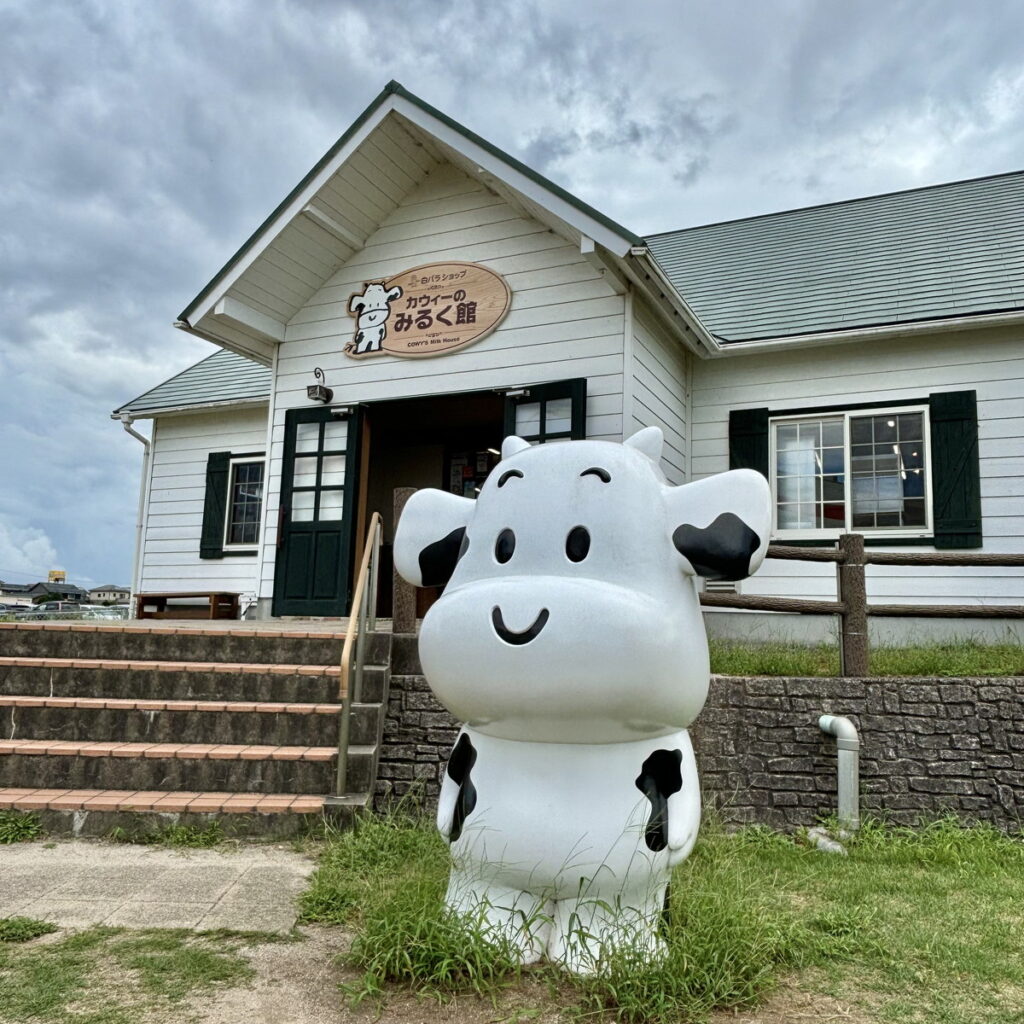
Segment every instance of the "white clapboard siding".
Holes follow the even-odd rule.
[[[691,468],[695,479],[728,469],[728,416],[731,409],[766,407],[783,410],[868,401],[926,400],[932,391],[977,390],[984,552],[1024,553],[1024,332],[1007,328],[784,351],[693,362]],[[1024,570],[1010,569],[884,567],[868,568],[868,597],[877,603],[953,603],[1024,604]],[[827,564],[769,561],[755,577],[740,584],[742,593],[800,597],[835,597],[834,567]],[[929,551],[928,547],[906,547],[904,551]]]
[[[267,413],[266,405],[162,417],[155,420],[152,455],[153,475],[146,518],[142,552],[141,591],[171,590],[186,591],[208,587],[252,593],[256,590],[257,554],[206,560],[199,557],[204,504],[207,457],[210,452],[264,453],[266,447]]]
[[[630,434],[646,426],[659,425],[666,437],[661,466],[671,482],[677,484],[686,482],[688,474],[687,378],[688,356],[680,343],[669,335],[643,303],[636,299],[633,304],[631,357],[628,384],[632,387],[631,420],[626,433]]]
[[[623,349],[625,302],[579,252],[579,248],[487,190],[481,183],[447,164],[433,169],[369,232],[364,248],[333,273],[288,321],[285,344],[279,350],[275,380],[273,438],[268,466],[268,499],[259,595],[272,596],[278,495],[282,468],[284,423],[287,409],[309,407],[305,389],[313,380],[313,367],[322,367],[338,405],[504,388],[584,377],[588,380],[587,436],[621,441],[623,431]],[[342,354],[356,323],[348,312],[348,299],[368,281],[385,279],[415,265],[449,260],[480,262],[506,277],[513,294],[510,311],[497,331],[468,348],[436,358],[406,359],[384,356],[355,361]]]

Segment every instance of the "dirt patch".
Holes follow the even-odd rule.
[[[356,979],[357,973],[336,963],[349,940],[341,929],[310,926],[300,929],[305,941],[259,945],[244,953],[257,973],[253,983],[200,997],[180,1019],[193,1019],[204,1024],[559,1024],[564,1018],[560,1007],[573,999],[570,993],[558,991],[551,982],[528,976],[490,1000],[467,994],[444,1002],[391,988],[382,1004],[369,999],[351,1008],[339,985]],[[751,1009],[713,1013],[708,1024],[875,1024],[876,1015],[867,1015],[864,1006],[800,989],[798,978],[786,979],[763,1005]]]
[[[310,927],[301,930],[305,941],[259,945],[241,951],[256,972],[256,977],[250,984],[212,994],[206,993],[189,1007],[197,1020],[210,1024],[334,1024],[352,1019],[346,1012],[339,985],[347,976],[335,961],[348,939],[339,929]]]
[[[816,1024],[875,1024],[877,1016],[865,1016],[863,1008],[825,995],[801,990],[794,981],[786,981],[759,1007],[751,1009],[713,1013],[708,1024],[802,1024],[807,1021]]]
[[[356,972],[338,965],[337,960],[347,944],[347,937],[341,929],[310,926],[300,929],[304,942],[259,945],[243,953],[257,973],[251,984],[204,996],[189,1007],[188,1015],[205,1024],[409,1024],[553,1024],[560,1020],[558,995],[547,982],[527,977],[492,1000],[466,994],[444,1002],[391,988],[383,1004],[368,999],[352,1008],[338,986],[357,977]]]

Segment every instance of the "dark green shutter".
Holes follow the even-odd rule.
[[[982,546],[982,532],[976,391],[934,393],[929,398],[931,443],[934,534],[936,548],[977,548]]]
[[[230,452],[211,452],[208,456],[206,475],[206,486],[200,550],[200,557],[204,559],[222,558],[227,498]]]
[[[754,469],[769,478],[769,439],[768,434],[769,412],[768,408],[730,410],[729,419],[729,469]]]

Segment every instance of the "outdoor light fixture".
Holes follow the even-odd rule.
[[[314,375],[318,382],[317,384],[307,386],[306,392],[308,399],[322,402],[326,404],[333,400],[333,390],[326,386],[326,379],[324,373],[321,368],[317,367],[314,370]]]

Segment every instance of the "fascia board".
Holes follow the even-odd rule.
[[[403,92],[394,97],[393,109],[404,118],[445,145],[459,153],[485,174],[493,177],[549,211],[582,235],[590,238],[616,255],[625,256],[631,247],[640,243],[640,239],[517,160],[409,94]]]
[[[237,400],[218,401],[188,405],[131,410],[116,410],[109,415],[112,420],[118,421],[124,416],[130,416],[133,420],[144,419],[150,419],[170,415],[178,415],[199,412],[212,409],[233,408],[252,408],[269,405],[269,397],[265,398],[252,398]]]
[[[180,320],[175,322],[173,326],[222,348],[236,353],[267,367],[271,367],[273,363],[273,354],[276,344],[259,339],[249,334],[250,346],[244,347],[233,341],[220,336],[212,331],[193,326],[186,321]]]
[[[622,262],[622,266],[634,285],[647,294],[656,307],[663,303],[668,305],[683,327],[681,335],[684,344],[696,355],[705,358],[718,353],[719,343],[665,275],[660,266],[646,247],[636,245]],[[679,331],[680,324],[673,322],[674,330]]]
[[[1018,310],[931,320],[917,321],[910,323],[881,325],[868,328],[859,328],[790,336],[746,342],[732,342],[719,345],[714,354],[717,358],[781,350],[786,350],[908,337],[932,334],[963,332],[974,329],[984,329],[1024,325],[1024,310]]]
[[[294,219],[394,108],[396,100],[395,94],[387,89],[353,125],[349,131],[326,155],[242,246],[192,303],[180,314],[179,319],[191,327],[201,321],[287,225]]]

